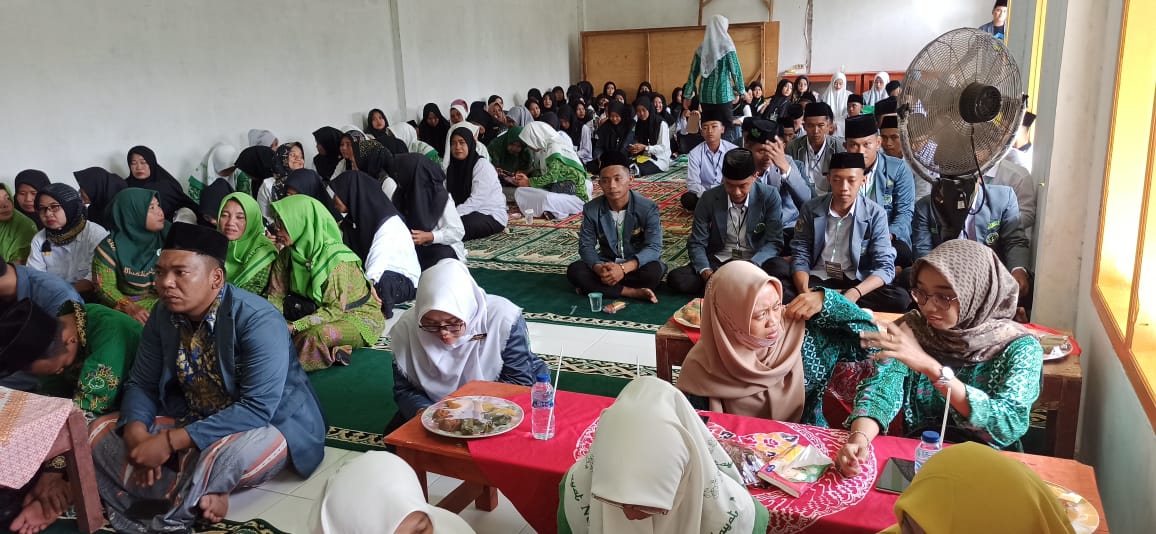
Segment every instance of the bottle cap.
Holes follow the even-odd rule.
[[[922,442],[932,444],[938,444],[940,439],[940,435],[937,431],[929,430],[922,433]]]
[[[549,373],[540,373],[537,377],[537,382],[542,382],[549,383],[550,381],[550,377]]]

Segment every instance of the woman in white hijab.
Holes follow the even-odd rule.
[[[521,309],[505,298],[486,294],[474,281],[464,263],[451,259],[445,259],[424,271],[419,280],[414,309],[404,314],[390,332],[395,357],[394,376],[394,397],[399,409],[398,416],[390,425],[400,425],[423,409],[445,397],[469,381],[478,380],[492,381],[531,386],[540,374],[550,372],[545,363],[530,351],[527,327]]]
[[[313,511],[314,534],[471,534],[475,532],[460,516],[427,503],[416,475],[411,467],[401,458],[385,451],[369,451],[343,464],[328,481],[325,494]]]
[[[828,87],[823,96],[823,101],[829,105],[833,112],[837,136],[844,136],[844,125],[848,112],[848,97],[852,94],[847,88],[847,79],[844,73],[840,72],[835,74],[830,85]]]
[[[396,138],[406,144],[409,152],[424,155],[440,165],[441,159],[435,148],[419,139],[415,128],[406,122],[391,124],[388,129]]]
[[[250,146],[259,146],[257,145],[268,146],[275,150],[279,145],[279,141],[275,134],[268,130],[260,129],[249,129],[247,137]]]
[[[234,163],[238,155],[238,149],[224,142],[218,142],[211,147],[200,164],[188,178],[188,184],[187,189],[192,200],[199,201],[201,191],[209,186],[218,179],[223,179],[228,181],[233,190],[238,190],[237,175]],[[243,184],[245,187],[244,191],[250,191],[249,184]]]
[[[707,532],[729,532],[735,534],[766,533],[769,513],[748,491],[732,461],[682,394],[669,383],[654,377],[640,377],[624,388],[613,405],[602,413],[590,451],[569,469],[560,486],[559,534],[633,534],[637,533],[692,534]]]
[[[513,180],[518,187],[515,191],[515,200],[523,214],[531,211],[537,215],[551,214],[556,218],[561,219],[581,212],[585,202],[593,196],[593,186],[572,142],[564,132],[558,132],[545,123],[536,121],[525,127],[518,138],[533,154],[533,168],[532,175],[520,172],[516,173]]]
[[[889,97],[885,88],[890,81],[888,72],[878,72],[874,79],[870,90],[863,94],[864,100],[864,104],[868,106],[872,106],[876,103]]]

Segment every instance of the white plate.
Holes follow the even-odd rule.
[[[427,408],[422,415],[422,424],[430,432],[447,437],[469,439],[496,436],[517,428],[524,419],[524,412],[518,405],[506,399],[488,396],[464,396],[444,399]],[[457,431],[444,430],[439,427],[437,415],[449,415],[448,419],[474,419],[478,417],[485,418],[499,411],[507,411],[512,412],[508,423],[494,426],[490,431],[477,434],[464,435]],[[489,405],[489,410],[485,409],[482,405]]]
[[[700,329],[700,325],[691,321],[684,317],[684,313],[689,309],[697,308],[699,311],[699,316],[701,320],[701,312],[702,298],[696,298],[691,301],[682,307],[673,314],[672,319],[677,323],[686,327],[696,329]]]
[[[1072,492],[1066,488],[1057,484],[1045,481],[1056,497],[1065,511],[1074,529],[1077,534],[1092,534],[1098,527],[1100,523],[1100,517],[1094,506],[1081,496]]]

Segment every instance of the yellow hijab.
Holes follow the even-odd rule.
[[[910,517],[928,534],[1003,532],[1019,532],[1039,534],[1074,534],[1074,530],[1063,508],[1054,494],[1038,475],[1022,463],[987,446],[975,443],[965,443],[951,446],[938,453],[924,465],[911,484],[895,504],[894,511],[898,523],[879,534],[899,534],[905,517]]]

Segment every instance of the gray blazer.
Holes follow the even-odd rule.
[[[697,272],[710,268],[709,255],[719,252],[725,245],[730,200],[724,188],[721,184],[706,191],[696,206],[692,231],[687,243],[687,248],[693,268]],[[779,255],[783,247],[781,203],[779,193],[763,183],[754,182],[749,194],[746,232],[755,253],[751,261],[760,265],[764,262]]]
[[[806,178],[813,189],[818,193],[826,193],[831,189],[824,179],[821,183],[815,183],[806,166],[808,151],[808,140],[806,135],[797,137],[786,145],[786,153],[794,159],[803,162],[802,169],[805,173]],[[831,161],[833,154],[845,152],[844,139],[834,135],[828,135],[825,140],[826,149],[822,156],[822,172],[824,177],[828,175]]]
[[[619,240],[616,226],[607,200],[601,196],[586,203],[583,209],[582,225],[579,234],[579,253],[582,261],[591,267],[599,263],[636,259],[640,267],[661,258],[663,237],[659,209],[656,203],[631,189],[624,219],[623,230],[622,256],[618,256]]]
[[[863,280],[873,274],[889,284],[894,280],[896,250],[892,247],[885,210],[877,204],[858,195],[856,199],[853,232],[850,241],[850,255],[859,280]],[[826,231],[832,195],[828,193],[812,199],[801,210],[791,245],[793,256],[793,272],[809,272],[822,261],[820,257],[825,246]]]
[[[986,185],[986,195],[973,217],[973,224],[977,242],[985,244],[994,250],[1009,270],[1021,267],[1029,270],[1031,256],[1028,239],[1021,225],[1020,213],[1016,195],[1013,189],[1007,186]],[[959,237],[941,235],[939,223],[932,206],[932,194],[916,202],[914,223],[912,234],[914,255],[916,259],[926,256],[933,249],[944,241]]]

